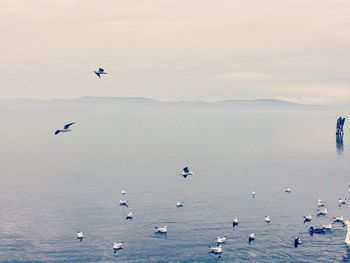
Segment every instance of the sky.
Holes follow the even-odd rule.
[[[309,104],[345,104],[350,102],[350,0],[240,0],[102,0],[0,0],[0,37],[1,73],[0,98],[68,99],[83,96],[119,96],[146,97],[168,101],[181,100],[205,100],[274,98]],[[103,67],[109,73],[99,80],[92,72],[99,67]]]

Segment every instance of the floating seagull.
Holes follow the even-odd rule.
[[[348,245],[350,245],[350,222],[347,220],[344,221],[344,226],[348,227],[347,228],[347,232],[346,237],[344,242]]]
[[[127,202],[129,201],[125,200],[120,200],[119,203],[120,206],[124,206],[128,207]]]
[[[82,241],[84,237],[83,232],[82,232],[78,230],[76,236],[78,240]]]
[[[129,212],[126,217],[126,220],[130,219],[131,221],[133,219],[133,215],[134,216],[132,212]]]
[[[256,234],[252,233],[250,235],[249,233],[248,239],[248,243],[251,244],[251,242],[255,240],[255,235]]]
[[[184,202],[177,202],[176,205],[177,208],[183,207]]]
[[[290,194],[291,192],[291,190],[289,186],[285,191],[285,192]]]
[[[221,245],[217,245],[219,246],[209,246],[209,253],[220,254],[222,253],[222,249]]]
[[[221,244],[225,243],[225,242],[227,238],[226,236],[221,236],[217,237],[217,244]]]
[[[125,195],[126,194],[125,190],[122,190],[121,193],[123,195]]]
[[[252,191],[252,196],[254,200],[256,193],[255,191]]]
[[[106,74],[108,73],[106,72],[105,72],[103,68],[99,68],[99,69],[94,71],[95,74],[100,78],[101,78],[101,75]]]
[[[317,234],[323,234],[327,231],[322,227],[323,228],[315,228],[311,226],[308,231],[311,236],[316,233]]]
[[[192,171],[191,173],[188,167],[184,167],[186,168],[183,168],[183,172],[179,175],[181,175],[185,178],[188,178],[186,177],[190,175],[193,176],[194,174]]]
[[[338,201],[339,206],[344,205],[347,203],[347,199],[346,198],[344,199],[339,198]]]
[[[118,250],[120,250],[124,248],[122,247],[124,243],[124,241],[120,241],[122,242],[117,242],[119,243],[115,242],[113,244],[113,248],[115,254],[117,251]]]
[[[164,227],[155,227],[156,231],[156,233],[160,233],[164,234],[167,233],[167,226],[162,226]]]
[[[318,216],[323,216],[327,215],[328,211],[327,212],[327,208],[323,208],[325,209],[319,211],[317,215]]]
[[[239,222],[238,218],[236,218],[238,217],[234,218],[232,223],[233,227],[238,226]]]
[[[65,133],[63,132],[68,132],[72,131],[68,128],[76,122],[72,122],[72,123],[65,124],[63,129],[57,130],[55,131],[55,135],[59,134],[60,132]]]
[[[333,223],[338,223],[336,222],[340,223],[344,223],[344,219],[342,215],[339,217],[333,217],[334,221],[333,219]]]
[[[321,199],[318,199],[318,207],[324,207],[326,202]]]
[[[297,248],[301,243],[302,245],[302,241],[300,237],[297,237],[294,241],[294,247]]]
[[[265,216],[265,221],[266,223],[270,223],[271,219],[270,220],[270,216]]]
[[[304,216],[304,224],[307,222],[311,222],[312,218],[311,214],[310,214],[306,216]]]

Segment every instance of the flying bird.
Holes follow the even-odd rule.
[[[186,168],[183,168],[183,172],[179,175],[181,175],[185,178],[187,178],[187,176],[192,175],[193,177],[194,173],[192,171],[191,173],[188,167],[184,167]]]
[[[63,128],[64,129],[60,129],[55,131],[55,135],[59,134],[61,131],[62,133],[72,131],[69,129],[71,125],[75,124],[75,122],[73,122],[71,123],[65,124]]]
[[[128,207],[128,203],[127,205],[128,201],[129,200],[120,200],[119,202],[119,206],[124,206]]]
[[[106,72],[105,72],[103,68],[99,68],[99,69],[94,71],[95,74],[100,78],[101,78],[101,75],[106,74],[108,73]]]

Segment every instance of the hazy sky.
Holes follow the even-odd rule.
[[[350,102],[350,0],[343,0],[134,0],[0,0],[1,97],[6,98],[70,98],[88,95],[95,96],[140,96],[166,100],[200,100],[278,98],[307,103],[325,104]],[[104,67],[109,74],[100,80],[92,72],[99,66]]]

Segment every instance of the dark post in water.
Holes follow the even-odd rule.
[[[342,137],[343,133],[343,127],[345,122],[345,118],[343,118],[340,116],[337,120],[336,131],[336,135],[341,135]]]

